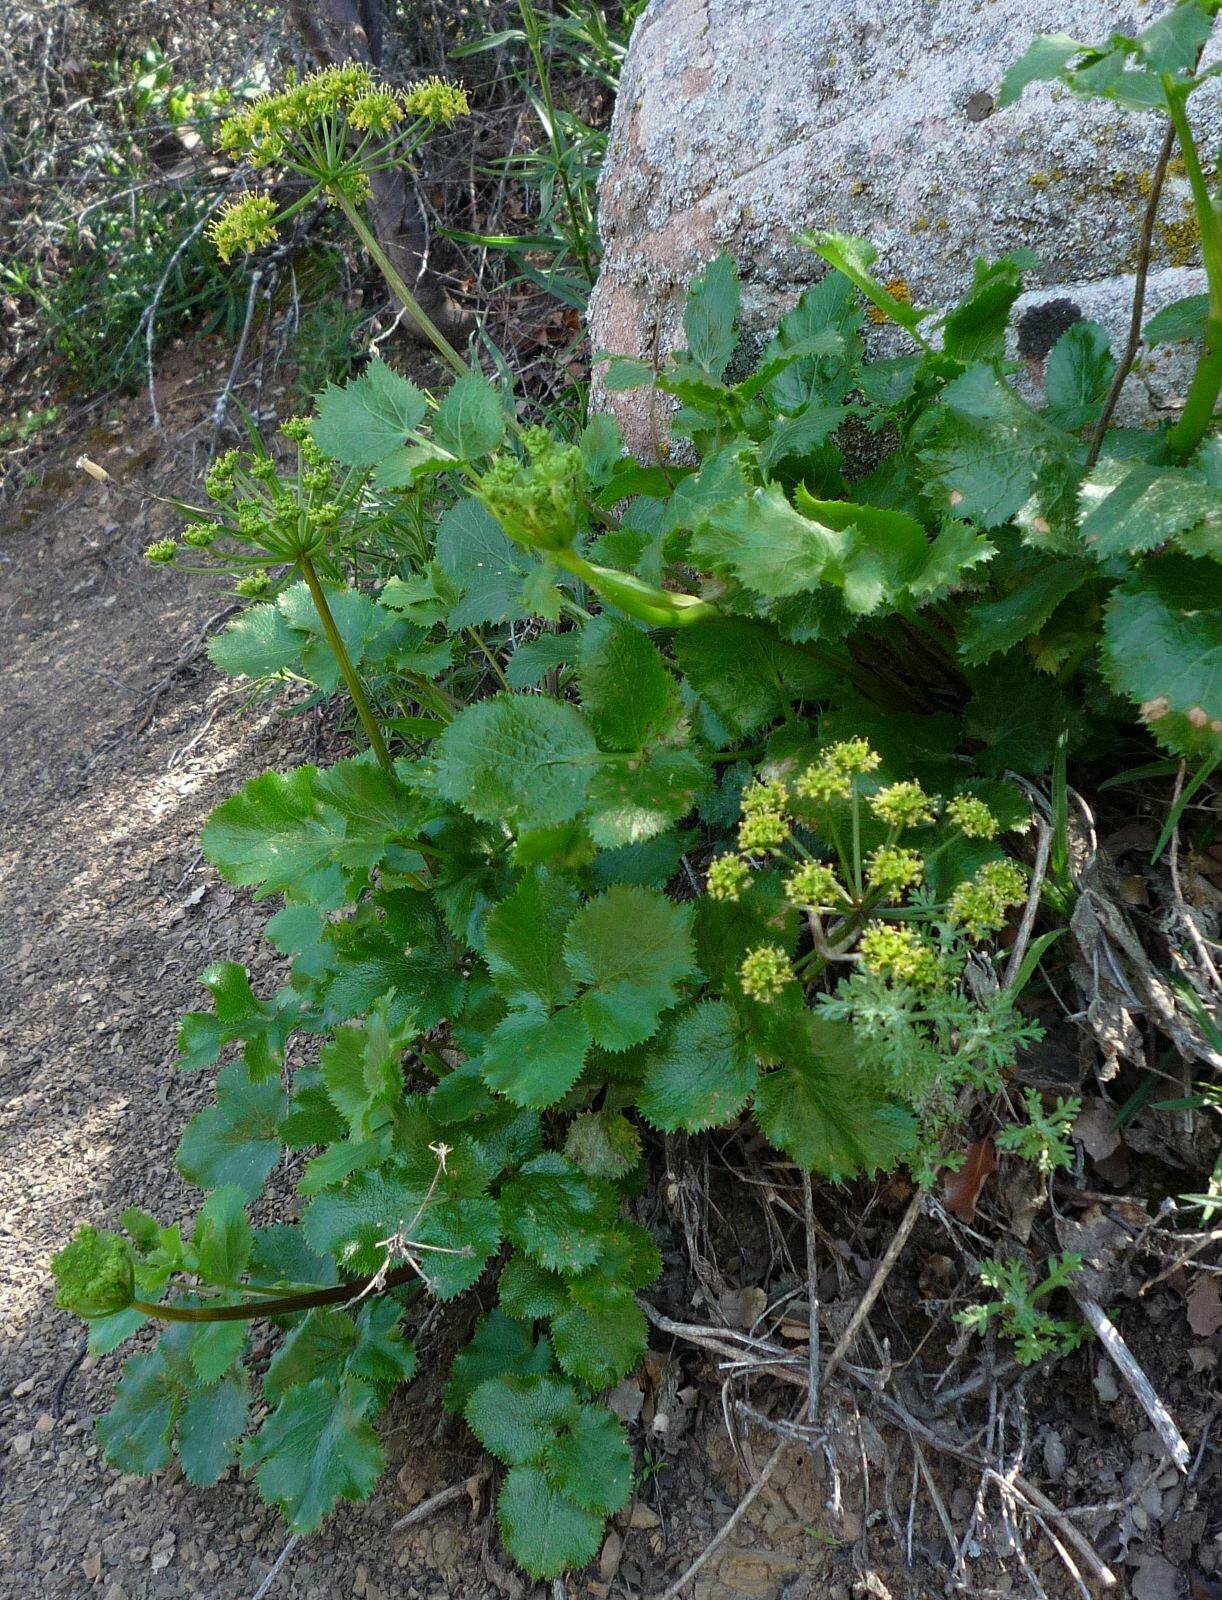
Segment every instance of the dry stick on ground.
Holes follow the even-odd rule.
[[[817,1423],[819,1395],[820,1328],[818,1319],[819,1305],[817,1282],[816,1235],[811,1178],[807,1171],[801,1173],[805,1219],[806,1245],[806,1263],[808,1290],[808,1371],[809,1391],[807,1405],[808,1422],[812,1427]]]
[[[1034,821],[1039,836],[1027,900],[1003,981],[1003,987],[1008,990],[1014,984],[1027,948],[1039,909],[1042,886],[1047,872],[1052,840],[1052,830],[1040,816],[1036,815]]]
[[[1150,261],[1153,234],[1159,203],[1176,137],[1174,124],[1169,122],[1153,173],[1138,249],[1133,305],[1126,347],[1117,365],[1113,380],[1091,437],[1087,459],[1087,468],[1093,468],[1098,459],[1106,431],[1132,367],[1140,343],[1146,284]]]
[[[845,1357],[872,1308],[902,1252],[920,1214],[924,1195],[922,1190],[917,1189],[900,1224],[877,1268],[869,1286],[859,1302],[832,1352],[822,1376],[823,1385],[828,1383]]]
[[[680,1593],[728,1538],[741,1521],[769,1480],[789,1442],[783,1437],[776,1446],[754,1482],[750,1485],[732,1514],[681,1576],[663,1591],[647,1600],[676,1600]]]
[[[473,1489],[485,1481],[489,1474],[486,1469],[431,1495],[395,1522],[389,1531],[398,1532],[424,1522],[446,1506],[467,1496],[474,1498]]]
[[[1087,1295],[1076,1292],[1071,1284],[1070,1289],[1076,1302],[1095,1332],[1106,1353],[1125,1379],[1158,1434],[1169,1457],[1180,1472],[1187,1473],[1192,1453],[1170,1414],[1111,1320],[1098,1303]]]
[[[264,1600],[269,1593],[272,1585],[282,1569],[287,1559],[300,1542],[302,1536],[292,1535],[277,1558],[275,1562],[253,1595],[252,1600]]]

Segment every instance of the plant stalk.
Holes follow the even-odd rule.
[[[1183,412],[1167,437],[1167,448],[1176,461],[1182,464],[1192,455],[1211,424],[1222,387],[1222,213],[1210,193],[1187,114],[1186,96],[1180,87],[1163,78],[1169,113],[1176,133],[1189,182],[1200,231],[1203,262],[1207,277],[1209,297],[1204,351],[1192,381]]]
[[[254,1291],[266,1296],[257,1302],[211,1308],[168,1305],[134,1299],[130,1303],[130,1308],[162,1321],[195,1323],[252,1320],[262,1317],[276,1317],[329,1305],[344,1304],[369,1291],[375,1274],[343,1284],[289,1295],[273,1300],[266,1298],[270,1291]],[[386,1274],[379,1292],[386,1292],[418,1275],[414,1266],[405,1264]],[[423,1285],[418,1285],[413,1300],[423,1291]]]
[[[297,563],[309,589],[325,634],[334,653],[349,693],[375,755],[384,771],[393,776],[393,763],[363,686],[335,622],[323,589],[310,558],[302,557]]]

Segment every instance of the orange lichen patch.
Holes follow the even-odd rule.
[[[906,304],[912,304],[912,292],[906,280],[901,277],[892,277],[884,286],[888,293],[896,300]],[[867,314],[871,321],[878,325],[883,325],[889,320],[886,313],[877,306],[871,305],[867,310]]]

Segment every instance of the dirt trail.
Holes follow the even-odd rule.
[[[266,911],[224,886],[199,855],[198,838],[208,811],[250,775],[314,756],[315,722],[250,708],[194,648],[225,596],[143,562],[142,546],[174,524],[151,492],[185,494],[206,374],[170,374],[162,383],[166,435],[148,433],[141,399],[119,406],[115,423],[57,439],[41,463],[41,486],[0,516],[0,549],[6,665],[0,709],[0,1335],[0,1426],[4,1471],[0,1532],[0,1596],[228,1599],[252,1595],[287,1539],[278,1516],[232,1473],[211,1493],[192,1491],[176,1468],[149,1480],[119,1476],[102,1460],[91,1431],[120,1369],[120,1355],[85,1364],[68,1385],[60,1421],[52,1416],[55,1383],[79,1345],[82,1325],[53,1306],[47,1262],[80,1219],[108,1224],[133,1203],[170,1222],[190,1215],[200,1198],[175,1176],[172,1156],[187,1118],[211,1100],[211,1074],[186,1078],[174,1069],[177,1016],[201,1001],[195,977],[214,958],[244,960],[267,983],[273,957],[257,941]],[[270,1593],[276,1600],[343,1595],[425,1597],[495,1594],[479,1571],[478,1544],[461,1530],[465,1515],[392,1540],[386,1530],[405,1507],[471,1469],[467,1447],[439,1451],[398,1480],[415,1411],[410,1393],[396,1404],[384,1428],[392,1467],[377,1495],[298,1547]],[[114,484],[99,486],[72,465],[82,449],[113,473]]]

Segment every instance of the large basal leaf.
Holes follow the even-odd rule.
[[[446,578],[461,591],[462,598],[451,610],[448,618],[451,629],[523,619],[526,615],[519,599],[524,582],[537,563],[506,536],[497,522],[479,501],[468,497],[449,510],[440,522],[437,535],[437,560]]]
[[[676,655],[688,681],[733,735],[744,735],[785,714],[793,700],[824,697],[837,686],[834,674],[804,651],[785,641],[771,625],[738,617],[725,617],[679,630],[675,643]]]
[[[126,1363],[110,1410],[97,1421],[97,1435],[107,1460],[120,1471],[136,1474],[152,1473],[168,1465],[171,1458],[170,1440],[184,1390],[180,1376],[171,1368],[161,1347],[149,1353],[133,1357]]]
[[[246,1269],[253,1245],[254,1231],[246,1215],[242,1190],[232,1185],[222,1185],[210,1194],[198,1213],[184,1260],[185,1268],[209,1281],[220,1283],[240,1281]]]
[[[196,1487],[208,1487],[217,1482],[236,1457],[239,1443],[246,1430],[250,1406],[250,1389],[245,1372],[237,1371],[228,1374],[215,1383],[194,1385],[186,1394],[179,1417],[179,1454],[185,1476]]]
[[[736,345],[735,320],[738,313],[740,294],[735,263],[727,253],[722,253],[692,280],[687,297],[683,319],[688,352],[698,367],[715,378],[721,379]]]
[[[264,1396],[274,1405],[290,1390],[322,1377],[337,1385],[345,1373],[364,1379],[382,1391],[413,1376],[416,1365],[416,1350],[398,1331],[403,1309],[390,1297],[365,1301],[356,1317],[336,1307],[313,1308],[289,1333],[268,1367],[263,1383]]]
[[[694,959],[689,912],[656,891],[633,886],[615,886],[589,902],[575,915],[566,938],[565,953],[570,972],[586,987],[580,1003],[595,1041],[611,1050],[622,1050],[649,1037],[655,1028],[659,1014],[676,1000],[678,982],[692,971]]]
[[[345,466],[373,467],[402,445],[407,434],[421,425],[428,407],[423,393],[380,360],[371,361],[362,375],[342,388],[330,383],[317,402],[318,415],[312,429],[315,441],[324,453]]]
[[[569,704],[538,696],[504,694],[469,707],[452,722],[434,748],[437,792],[481,821],[502,821],[517,829],[542,829],[570,821],[580,811],[597,752],[593,734],[586,719]]]
[[[1080,493],[1084,516],[1081,532],[1083,541],[1090,553],[1102,561],[1117,555],[1131,555],[1153,550],[1173,539],[1187,535],[1222,546],[1222,494],[1192,470],[1105,461],[1084,484]]]
[[[277,1127],[288,1106],[288,1099],[277,1080],[253,1082],[244,1062],[234,1062],[219,1074],[216,1081],[217,1104],[195,1115],[185,1129],[178,1149],[177,1166],[183,1177],[202,1188],[211,1189],[221,1185],[234,1185],[245,1201],[255,1200],[279,1157],[281,1147]]]
[[[502,1186],[500,1202],[504,1231],[509,1240],[547,1269],[571,1272],[595,1263],[605,1246],[607,1234],[614,1226],[616,1205],[612,1189],[585,1176],[575,1165],[557,1154],[547,1153],[527,1162],[516,1176]]]
[[[279,1507],[294,1534],[314,1532],[339,1498],[362,1500],[371,1493],[386,1464],[384,1453],[371,1421],[379,1406],[372,1386],[350,1377],[337,1385],[321,1377],[290,1390],[242,1453],[245,1466],[253,1468],[263,1498]]]
[[[804,1013],[804,1026],[793,1033],[788,1060],[761,1077],[755,1093],[755,1110],[759,1125],[770,1141],[804,1168],[835,1181],[894,1167],[911,1148],[919,1129],[911,1114],[873,1089],[862,1068],[851,1026]]]
[[[994,263],[976,260],[972,287],[943,321],[943,352],[956,360],[968,363],[1002,357],[1010,310],[1022,287],[1022,264],[1011,257]]]
[[[1107,608],[1104,626],[1106,674],[1115,689],[1137,703],[1141,717],[1161,743],[1177,754],[1194,759],[1215,760],[1222,756],[1222,566],[1212,561],[1170,554],[1147,559],[1113,596]]]
[[[511,1012],[492,1031],[479,1063],[485,1083],[516,1105],[543,1109],[556,1104],[566,1096],[580,1077],[591,1040],[590,1030],[580,1009],[570,1005],[550,1014],[540,1008]]]
[[[739,1021],[722,1001],[705,1000],[690,1008],[669,1025],[650,1056],[645,1082],[637,1099],[642,1114],[656,1127],[669,1133],[680,1129],[695,1133],[723,1124],[741,1110],[756,1085],[758,1070]]]
[[[582,1405],[575,1419],[546,1447],[545,1470],[550,1482],[568,1498],[585,1510],[608,1516],[620,1510],[627,1502],[632,1487],[632,1454],[622,1425],[605,1406]]]
[[[999,599],[979,602],[969,611],[960,631],[960,652],[969,665],[978,665],[1017,646],[1046,623],[1063,600],[1076,591],[1093,572],[1092,564],[1085,558],[1049,562],[1021,581],[1010,593]]]
[[[1080,430],[1097,419],[1117,367],[1110,348],[1110,335],[1099,323],[1081,321],[1074,324],[1060,337],[1047,357],[1045,369],[1045,417],[1055,427],[1072,432]]]
[[[474,1392],[487,1380],[506,1374],[515,1374],[523,1377],[547,1372],[551,1368],[552,1354],[548,1340],[535,1338],[530,1319],[519,1320],[495,1308],[478,1322],[473,1338],[455,1357],[449,1382],[445,1391],[444,1404],[450,1412],[463,1411]]]
[[[551,1008],[571,999],[576,987],[563,962],[563,939],[579,901],[576,889],[562,878],[540,867],[525,873],[513,894],[494,909],[487,921],[483,954],[495,984],[510,1002],[520,1004],[534,998]]]
[[[710,780],[706,764],[690,750],[661,747],[647,752],[637,761],[607,760],[599,766],[590,783],[587,795],[587,824],[590,838],[604,850],[645,843],[689,813],[699,793],[709,786]]]
[[[549,1580],[567,1569],[583,1567],[599,1550],[603,1535],[603,1518],[578,1506],[552,1486],[542,1469],[532,1466],[512,1467],[499,1494],[498,1519],[505,1545],[515,1561],[532,1579]]]
[[[574,1425],[583,1409],[573,1385],[551,1377],[503,1375],[486,1380],[470,1396],[464,1414],[475,1435],[489,1451],[508,1466],[539,1461],[560,1430]]]
[[[259,1000],[252,991],[246,969],[233,961],[213,962],[200,976],[199,982],[212,993],[215,1010],[211,1013],[193,1012],[183,1015],[178,1032],[179,1068],[192,1072],[215,1062],[225,1044],[238,1039],[245,1041],[244,1058],[255,1079],[278,1076],[281,1068],[283,1046],[298,1018],[297,1005],[284,993],[269,1003]]]
[[[270,771],[253,780],[212,812],[203,832],[204,853],[228,881],[241,886],[255,886],[260,896],[283,891],[292,898],[313,900],[330,909],[344,902],[344,878],[334,859],[338,829],[321,815],[315,792],[317,769],[307,764],[282,775]]]
[[[590,621],[582,631],[578,671],[583,704],[601,748],[612,751],[636,751],[672,733],[682,716],[678,688],[657,650],[642,632],[625,621],[604,614]]]
[[[620,1293],[594,1310],[573,1303],[551,1318],[551,1334],[557,1360],[564,1371],[598,1391],[611,1386],[633,1369],[644,1353],[647,1343],[647,1326],[644,1313],[628,1293]]]

